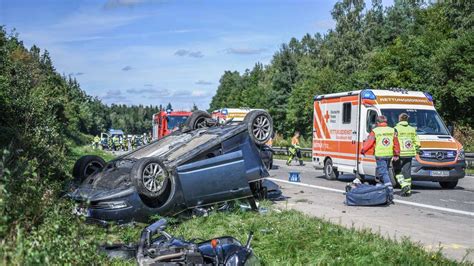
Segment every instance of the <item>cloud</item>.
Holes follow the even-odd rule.
[[[190,57],[199,58],[203,57],[204,56],[201,51],[198,51],[194,52],[190,52],[189,55]]]
[[[194,97],[206,97],[210,96],[210,92],[203,90],[195,89],[197,90],[192,90],[191,92],[191,96]]]
[[[178,49],[174,54],[174,55],[183,57],[186,56],[197,58],[200,58],[204,56],[204,54],[200,51],[192,51],[184,49]]]
[[[124,67],[123,66],[122,71],[128,71],[132,70],[132,67],[127,65],[127,66]]]
[[[261,54],[262,53],[266,51],[266,49],[260,48],[257,49],[253,48],[229,48],[225,50],[228,54],[247,55]]]
[[[109,103],[130,103],[130,101],[127,97],[123,95],[121,90],[108,90],[105,94],[100,97],[104,102]]]
[[[213,82],[209,81],[201,80],[199,80],[194,83],[197,85],[210,85],[214,84]]]
[[[153,84],[148,83],[143,85],[146,87],[153,87]]]
[[[77,72],[73,73],[69,73],[70,76],[80,76],[86,74],[83,72]]]
[[[144,95],[142,96],[146,98],[153,97],[159,98],[163,97],[166,97],[170,95],[169,91],[166,89],[161,89],[145,88],[137,89],[131,88],[133,89],[128,89],[125,91],[129,94],[138,95]]]
[[[128,8],[130,8],[134,7],[138,5],[147,4],[160,4],[168,2],[165,0],[107,0],[107,2],[103,5],[104,9]]]

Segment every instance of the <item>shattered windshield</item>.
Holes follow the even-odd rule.
[[[397,124],[399,115],[404,112],[409,115],[409,125],[415,127],[417,134],[422,135],[449,135],[449,133],[438,113],[434,110],[407,109],[382,109],[381,111],[383,115],[387,117],[388,123],[389,126],[393,127]]]

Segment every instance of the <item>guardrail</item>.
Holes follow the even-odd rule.
[[[272,148],[275,154],[289,155],[289,150],[288,152],[289,147],[280,147],[274,146]],[[466,153],[465,155],[465,159],[469,169],[474,167],[474,153]],[[301,151],[303,157],[306,157],[311,158],[312,156],[312,149],[310,148],[302,148]]]

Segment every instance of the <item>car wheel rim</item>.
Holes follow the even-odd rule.
[[[267,139],[270,134],[270,122],[269,120],[266,116],[262,115],[255,118],[252,129],[253,134],[258,141],[263,141]]]
[[[142,177],[143,183],[146,189],[151,192],[157,192],[161,190],[165,179],[164,171],[158,163],[150,163],[144,169]]]
[[[103,168],[103,164],[97,161],[93,161],[89,163],[88,163],[84,169],[84,176],[86,177],[94,173],[98,170],[102,168]]]
[[[206,126],[206,120],[205,118],[201,118],[196,120],[194,128],[197,129],[201,128],[205,128]]]

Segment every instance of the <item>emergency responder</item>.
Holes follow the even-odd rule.
[[[286,164],[289,166],[296,155],[297,159],[298,158],[300,166],[302,166],[304,165],[302,160],[300,142],[299,143],[300,132],[298,131],[297,130],[291,140],[291,142],[292,146],[289,149],[289,157]]]
[[[112,150],[115,148],[113,147],[114,145],[112,137],[109,136],[107,140],[108,148],[108,150]]]
[[[391,160],[395,161],[399,160],[400,149],[397,134],[394,128],[387,126],[387,117],[381,115],[376,118],[377,126],[370,133],[366,142],[360,154],[364,155],[375,146],[375,151],[374,153],[376,161],[376,177],[383,182],[383,184],[389,188],[392,200],[393,198],[393,186],[389,174],[389,168]]]
[[[136,147],[136,136],[134,135],[132,135],[131,142],[132,149],[133,151]]]
[[[411,165],[412,159],[416,154],[420,147],[420,142],[416,132],[416,129],[408,124],[409,115],[406,113],[401,113],[399,116],[399,122],[395,127],[398,137],[400,144],[400,158],[398,161],[394,161],[393,164],[394,169],[396,178],[401,187],[401,196],[411,196]]]
[[[128,151],[129,147],[128,148],[129,144],[128,138],[126,135],[123,140],[123,149],[124,151]]]
[[[113,137],[113,143],[114,149],[112,150],[117,151],[120,147],[120,141],[118,136],[116,135],[114,136]]]
[[[94,148],[94,149],[98,149],[100,142],[100,138],[97,134],[94,138],[93,142]]]

